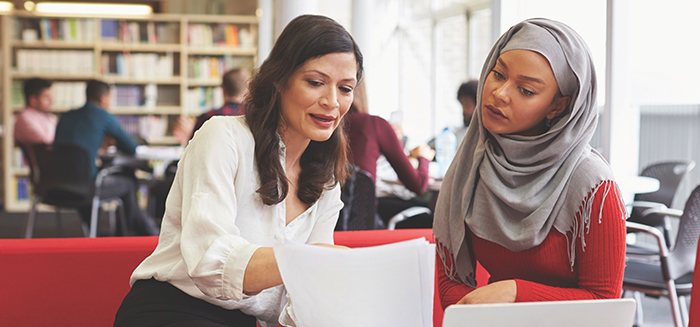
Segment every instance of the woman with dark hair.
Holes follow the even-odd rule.
[[[333,231],[342,205],[339,184],[346,179],[346,143],[342,127],[342,119],[353,101],[353,90],[362,76],[362,55],[349,33],[336,22],[326,17],[306,15],[293,19],[280,36],[271,53],[251,80],[245,117],[214,117],[200,129],[188,146],[179,164],[174,183],[168,198],[158,246],[136,269],[131,278],[132,287],[117,313],[115,326],[255,326],[256,321],[261,327],[293,324],[291,303],[287,301],[272,246],[286,240],[333,247]]]
[[[617,298],[621,296],[625,256],[625,212],[611,168],[601,155],[589,145],[597,124],[596,77],[590,51],[581,37],[566,24],[546,19],[530,19],[513,26],[494,45],[482,70],[477,93],[477,108],[464,139],[443,181],[437,203],[433,229],[438,247],[438,267],[439,293],[443,308],[455,303],[470,304]],[[475,276],[477,260],[490,274],[489,284],[476,287]]]

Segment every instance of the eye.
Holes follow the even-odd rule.
[[[353,89],[350,87],[341,86],[341,87],[338,88],[342,91],[340,92],[342,92],[347,94],[352,93]]]
[[[492,69],[492,72],[497,79],[501,80],[505,79],[504,75],[498,71],[494,69],[493,71]]]
[[[531,91],[521,87],[520,89],[522,94],[529,97],[530,96],[536,95],[535,94],[535,93]]]
[[[318,87],[316,86],[322,86],[323,84],[322,82],[314,80],[307,80],[307,84],[308,83],[312,86]]]

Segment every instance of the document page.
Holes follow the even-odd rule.
[[[434,281],[435,247],[424,239],[424,238],[373,247],[350,249],[341,249],[295,243],[288,243],[274,247],[275,257],[299,327],[356,326],[381,326],[430,327],[432,323]]]

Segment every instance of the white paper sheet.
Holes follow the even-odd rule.
[[[435,248],[424,239],[424,238],[374,247],[351,249],[340,249],[294,243],[290,243],[273,247],[282,278],[292,304],[292,308],[298,327],[337,327],[378,326],[427,327],[432,326],[434,280]]]

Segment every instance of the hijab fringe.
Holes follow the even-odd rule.
[[[576,239],[580,237],[582,251],[585,251],[586,244],[585,239],[585,235],[589,233],[593,202],[597,193],[602,186],[603,188],[603,195],[598,214],[598,224],[602,223],[603,210],[606,199],[611,190],[617,194],[618,206],[622,213],[621,218],[626,219],[625,205],[623,200],[619,195],[619,189],[617,185],[614,181],[602,181],[593,188],[581,205],[576,215],[577,219],[573,219],[573,225],[570,232],[573,236],[570,240],[568,233],[564,233],[569,244],[568,253],[570,264],[570,268],[572,272],[574,271],[576,247]]]
[[[473,288],[476,288],[476,282],[474,276],[460,276],[457,271],[456,266],[456,261],[454,255],[449,251],[447,247],[434,236],[436,247],[436,251],[442,262],[445,270],[446,275],[450,278],[450,280],[457,283],[461,283]],[[450,262],[453,264],[448,264],[446,252],[450,257]],[[474,267],[474,272],[476,269]]]

